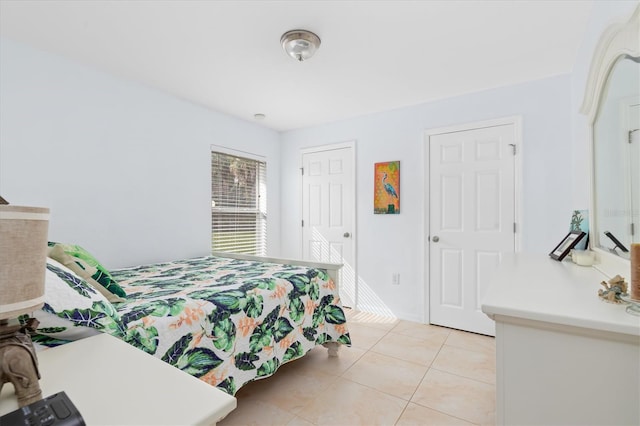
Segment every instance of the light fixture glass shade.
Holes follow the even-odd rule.
[[[8,205],[0,205],[0,320],[15,318],[23,314],[32,312],[43,306],[44,300],[44,287],[46,268],[48,231],[49,209],[45,208]]]
[[[282,35],[281,40],[282,47],[289,56],[301,62],[313,56],[321,43],[320,38],[315,34],[306,30],[291,30]]]

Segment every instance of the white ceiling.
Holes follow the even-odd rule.
[[[0,0],[0,35],[56,53],[124,78],[134,80],[215,110],[252,121],[255,112],[267,115],[261,124],[279,131],[299,128],[570,72],[585,30],[593,1],[256,1],[158,0],[154,1],[52,0],[44,1]],[[283,32],[297,28],[307,29],[319,35],[323,43],[314,57],[303,63],[296,62],[282,51],[279,41]]]

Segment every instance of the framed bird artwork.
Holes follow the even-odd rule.
[[[389,162],[374,163],[374,214],[400,214],[400,161],[392,161]]]

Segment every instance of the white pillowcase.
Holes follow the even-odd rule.
[[[45,285],[45,304],[42,309],[34,312],[32,316],[40,321],[36,333],[55,339],[70,340],[76,340],[103,332],[116,335],[122,334],[122,326],[119,315],[111,303],[99,292],[69,269],[55,260],[48,258]]]

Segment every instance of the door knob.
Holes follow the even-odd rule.
[[[346,238],[349,238],[350,237],[350,233],[348,232],[346,232],[342,235]]]
[[[439,237],[437,236],[433,236],[432,239],[432,241],[436,243],[439,242]]]

